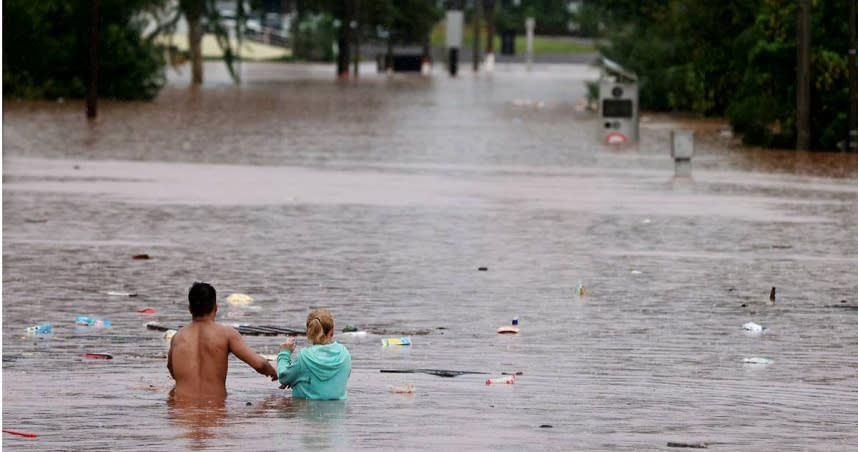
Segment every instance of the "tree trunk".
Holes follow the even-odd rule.
[[[473,28],[473,58],[472,56],[473,69],[475,72],[479,70],[479,52],[480,48],[481,12],[481,0],[475,0],[473,3],[473,12],[472,16]]]
[[[392,71],[393,67],[393,39],[392,35],[388,37],[387,43],[387,47],[385,59],[385,71]]]
[[[94,119],[97,117],[97,83],[98,61],[97,53],[98,33],[98,18],[99,4],[98,0],[90,0],[89,56],[88,79],[86,98],[86,108],[87,118]]]
[[[361,56],[360,53],[360,33],[361,29],[360,16],[360,0],[354,0],[354,31],[353,29],[354,37],[354,46],[353,69],[353,76],[358,79],[359,73],[359,64]]]
[[[487,32],[486,53],[489,54],[494,53],[494,39],[495,35],[494,12],[494,0],[486,0],[485,3],[485,19],[487,23]]]
[[[849,39],[848,60],[849,88],[848,92],[849,100],[849,119],[848,128],[847,149],[853,151],[858,151],[858,98],[858,75],[856,72],[856,0],[849,0],[848,12],[849,16]]]
[[[796,108],[796,150],[808,150],[810,146],[810,56],[811,0],[798,0],[796,36],[797,50],[797,70],[796,85],[797,89]]]
[[[348,78],[349,74],[350,52],[349,53],[350,30],[348,17],[343,17],[340,22],[341,24],[338,30],[338,44],[337,67],[337,76],[340,77]]]
[[[201,85],[203,82],[203,66],[201,46],[202,36],[201,16],[202,14],[202,2],[194,1],[189,3],[185,11],[185,16],[188,23],[188,36],[191,62],[192,66],[192,85]]]

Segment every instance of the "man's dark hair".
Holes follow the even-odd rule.
[[[216,299],[216,291],[210,284],[199,282],[195,282],[191,287],[188,295],[190,310],[193,317],[200,317],[211,313],[214,307]]]

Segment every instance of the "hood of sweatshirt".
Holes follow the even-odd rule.
[[[301,357],[308,372],[314,376],[319,381],[327,381],[333,377],[341,370],[343,366],[350,363],[350,355],[346,347],[336,342],[324,345],[315,345],[301,349]]]

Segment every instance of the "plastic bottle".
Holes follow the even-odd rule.
[[[52,333],[52,326],[49,322],[45,324],[37,325],[36,326],[28,327],[27,330],[28,335],[34,335],[47,334]]]
[[[578,296],[585,296],[586,294],[586,289],[583,284],[579,279],[577,289]]]
[[[113,325],[111,321],[104,320],[91,318],[86,316],[78,316],[76,319],[76,325],[81,326],[105,327]]]
[[[515,375],[510,375],[505,377],[499,378],[487,379],[486,381],[486,385],[499,384],[515,384]]]

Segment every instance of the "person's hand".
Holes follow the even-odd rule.
[[[295,341],[294,337],[288,337],[284,342],[280,344],[280,350],[289,350],[290,352],[294,352],[295,348]]]
[[[287,389],[291,389],[290,385],[282,384],[279,387],[279,389],[283,390]]]

